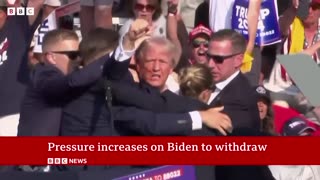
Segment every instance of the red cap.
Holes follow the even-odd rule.
[[[189,40],[191,41],[197,37],[201,35],[203,35],[208,36],[208,40],[211,37],[212,31],[206,27],[200,24],[201,25],[199,25],[192,30],[189,34]]]
[[[312,4],[320,4],[320,0],[312,0],[311,3]]]

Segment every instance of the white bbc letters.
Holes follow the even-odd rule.
[[[18,15],[16,16],[30,15],[34,15],[34,8],[30,7],[8,7],[7,10],[7,15],[9,16]]]

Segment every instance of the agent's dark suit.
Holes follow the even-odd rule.
[[[231,118],[233,127],[234,129],[243,128],[247,128],[260,129],[260,120],[259,113],[257,105],[257,98],[254,93],[251,86],[247,80],[241,72],[226,86],[210,104],[211,106],[224,105],[224,112]]]
[[[103,71],[101,67],[107,59],[104,57],[80,70],[78,70],[66,76],[58,69],[51,65],[37,64],[33,71],[32,80],[28,87],[22,103],[18,131],[18,136],[55,136],[59,135],[60,124],[62,108],[71,98],[75,88],[85,87],[100,78]]]
[[[61,126],[60,135],[63,136],[111,136],[113,132],[113,127],[111,127],[109,110],[106,105],[106,102],[104,96],[104,90],[100,88],[97,84],[90,87],[83,89],[82,92],[77,92],[73,99],[68,103],[64,106],[61,119]]]
[[[257,106],[257,98],[250,85],[247,79],[241,73],[234,78],[218,95],[209,105],[214,106],[222,104],[224,107],[224,112],[231,117],[234,132],[229,136],[259,136],[263,134],[260,132],[260,121],[259,112]],[[251,179],[272,180],[273,178],[267,166],[216,166],[216,180],[234,180]]]

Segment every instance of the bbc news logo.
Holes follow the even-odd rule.
[[[47,164],[50,165],[80,165],[87,164],[87,159],[85,158],[47,158]]]
[[[7,15],[10,16],[18,15],[19,16],[30,15],[34,15],[34,8],[30,7],[8,7],[7,10]]]

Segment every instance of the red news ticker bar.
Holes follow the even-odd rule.
[[[320,165],[320,159],[319,153],[320,143],[320,137],[5,137],[0,139],[0,165],[19,165],[23,164],[36,165],[44,165],[48,164],[48,158],[51,162],[55,157],[61,160],[72,159],[64,163],[71,164],[104,165],[310,165]]]

